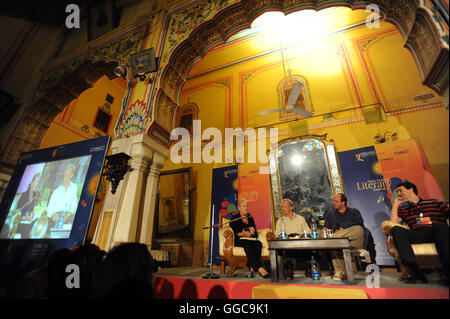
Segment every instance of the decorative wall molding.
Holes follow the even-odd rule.
[[[146,105],[141,101],[137,100],[130,108],[128,108],[125,114],[121,123],[119,123],[116,129],[116,133],[118,137],[127,137],[141,134],[147,127],[149,118]]]
[[[185,81],[186,73],[189,69],[191,64],[213,47],[224,43],[230,36],[243,29],[249,28],[253,20],[264,12],[277,10],[286,14],[303,9],[312,9],[319,10],[335,6],[344,6],[353,9],[365,9],[367,5],[372,4],[378,5],[385,20],[394,24],[399,30],[419,67],[422,65],[424,84],[441,93],[442,89],[448,82],[448,63],[446,57],[448,57],[448,45],[441,41],[431,41],[427,37],[441,39],[440,34],[426,11],[419,9],[420,3],[414,0],[378,0],[361,2],[357,0],[340,1],[324,0],[309,1],[305,0],[292,0],[288,1],[268,0],[219,1],[217,6],[213,7],[210,0],[204,0],[201,5],[208,7],[208,14],[201,14],[202,19],[195,25],[193,18],[201,6],[197,3],[189,8],[183,8],[183,15],[179,12],[173,13],[169,12],[166,20],[165,39],[161,48],[162,61],[158,88],[164,92],[166,96],[176,103],[180,89]],[[157,101],[155,108],[160,107]],[[177,37],[177,32],[181,30],[180,34]]]

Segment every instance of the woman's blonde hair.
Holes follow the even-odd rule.
[[[248,200],[244,198],[240,199],[239,200],[238,206],[242,206],[242,204],[247,203],[248,205]]]

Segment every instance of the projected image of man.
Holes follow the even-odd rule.
[[[64,222],[64,218],[75,214],[77,207],[78,202],[77,195],[77,188],[76,184],[71,181],[75,173],[75,167],[73,164],[69,164],[65,169],[62,184],[54,190],[50,198],[49,203],[47,207],[47,215],[50,219],[51,225],[56,228],[62,228]]]

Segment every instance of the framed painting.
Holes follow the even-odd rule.
[[[115,5],[115,0],[104,0],[88,7],[88,41],[93,40],[109,32],[114,29],[117,25],[117,19]]]

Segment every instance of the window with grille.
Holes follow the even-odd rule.
[[[109,94],[107,94],[106,99],[106,101],[110,103],[111,104],[113,104],[114,101],[114,97]]]
[[[111,119],[111,115],[99,109],[97,115],[96,119],[93,126],[105,133],[107,133],[109,126],[110,121]]]

